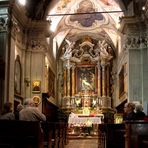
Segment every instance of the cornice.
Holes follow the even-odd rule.
[[[131,30],[135,30],[133,31],[137,30],[137,23],[141,23],[142,22],[140,17],[134,16],[129,16],[127,17],[122,17],[121,20],[120,24],[121,24],[119,31],[124,34],[124,32],[125,34],[127,30],[130,25],[133,25],[130,27],[134,28]]]
[[[13,17],[14,17],[23,28],[25,28],[28,21],[28,19],[25,13],[25,9],[24,8],[20,6],[16,3],[13,7],[12,12]]]

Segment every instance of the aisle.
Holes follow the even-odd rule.
[[[98,140],[96,139],[70,139],[68,144],[67,144],[65,148],[98,148]]]

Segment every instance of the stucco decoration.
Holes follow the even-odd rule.
[[[28,50],[35,51],[35,52],[38,51],[45,51],[45,53],[48,49],[48,47],[47,43],[46,43],[43,41],[32,39],[29,41],[29,46]]]
[[[65,40],[67,44],[65,48],[63,49],[65,49],[62,59],[70,59],[72,56],[72,49],[74,46],[75,42],[70,42],[69,40],[65,39]]]
[[[125,50],[128,49],[134,49],[147,48],[148,42],[148,40],[146,36],[142,36],[144,37],[136,35],[134,36],[127,36],[125,39],[125,44],[124,48]]]
[[[0,16],[0,30],[5,30],[7,27],[7,22],[8,24],[7,20],[8,22],[8,17],[6,16]]]
[[[111,46],[104,40],[99,40],[99,41],[91,39],[90,37],[85,37],[84,39],[80,40],[79,40],[75,42],[66,41],[67,44],[64,46],[67,48],[62,48],[63,52],[62,52],[63,54],[61,58],[62,60],[67,59],[67,55],[69,60],[73,62],[80,63],[84,61],[84,59],[91,62],[92,63],[98,62],[98,61],[100,58],[106,60],[106,61],[110,61],[113,57],[113,50]]]

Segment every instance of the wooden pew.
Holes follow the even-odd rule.
[[[147,122],[141,121],[136,121],[134,122],[126,122],[125,124],[126,129],[125,144],[126,142],[125,146],[127,146],[124,148],[148,148],[148,120]]]
[[[109,148],[125,148],[125,124],[99,124],[98,129],[99,127],[98,132],[99,132],[98,135],[100,136],[104,136],[102,137],[97,137],[99,138],[98,141],[99,139],[98,143],[100,143],[100,145],[104,145],[102,146],[107,145],[104,147]],[[101,138],[102,139],[106,141],[102,141],[102,144],[100,142]]]
[[[40,124],[39,122],[30,121],[26,121],[10,120],[0,120],[0,148],[43,148],[43,135]]]
[[[47,122],[42,122],[42,127],[44,134],[44,143],[47,143],[43,145],[47,148],[58,148],[58,144],[59,138],[58,134],[59,130],[57,125],[59,124],[55,122],[51,122],[45,121]]]
[[[46,116],[47,122],[42,124],[44,130],[45,136],[45,142],[48,147],[49,148],[62,148],[68,143],[67,134],[68,119],[68,115],[61,109],[54,104],[49,101],[49,98],[48,93],[42,93],[42,111]]]
[[[66,143],[67,128],[66,123],[62,122],[44,122],[43,121],[42,126],[44,133],[44,142],[46,142],[47,143],[45,147],[52,148],[64,148]]]

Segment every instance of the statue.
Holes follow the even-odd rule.
[[[110,48],[108,44],[107,44],[105,40],[101,41],[98,42],[98,46],[100,49],[100,57],[103,59],[109,60],[108,61],[112,59],[113,56],[106,50],[109,48]]]
[[[69,40],[65,39],[66,43],[67,41],[68,46],[65,50],[65,51],[62,58],[65,59],[70,59],[72,56],[72,49],[74,46],[75,42],[70,42]]]

